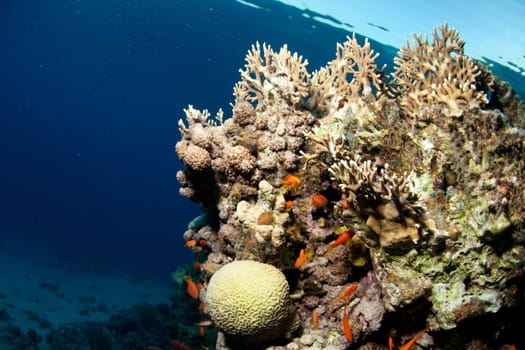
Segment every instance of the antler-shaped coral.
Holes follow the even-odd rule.
[[[201,111],[194,108],[193,105],[189,105],[187,109],[184,109],[184,111],[188,125],[187,127],[182,119],[178,121],[179,130],[183,139],[187,139],[190,138],[190,129],[198,125],[202,127],[207,126],[215,126],[219,125],[223,123],[223,112],[220,108],[215,117],[215,120],[211,119],[209,111],[205,109]]]
[[[446,107],[441,110],[447,116],[456,117],[461,115],[465,109],[472,109],[488,102],[484,93],[477,88],[476,81],[482,72],[474,62],[464,55],[464,41],[459,38],[459,34],[454,28],[450,29],[445,25],[435,29],[432,36],[433,40],[429,43],[427,36],[423,39],[422,35],[413,35],[414,40],[413,47],[408,43],[400,49],[399,56],[394,59],[395,64],[394,83],[401,94],[400,104],[406,113],[412,117],[420,116],[423,108],[427,108],[433,105],[442,104]]]
[[[354,34],[352,38],[348,37],[346,41],[342,44],[338,43],[336,50],[336,58],[328,63],[328,65],[313,73],[310,91],[310,99],[309,104],[322,112],[332,109],[343,100],[350,102],[356,103],[364,97],[374,94],[374,87],[376,93],[382,89],[381,72],[377,67],[375,61],[379,55],[372,50],[367,38],[365,39],[364,46],[360,46],[357,41]]]
[[[341,189],[349,198],[353,200],[359,211],[365,212],[381,204],[392,202],[395,206],[398,212],[398,216],[408,214],[412,216],[420,215],[422,210],[415,192],[411,183],[409,174],[405,173],[401,176],[394,173],[390,172],[388,164],[380,168],[373,164],[371,160],[362,161],[360,156],[356,155],[353,159],[343,159],[333,164],[329,169],[334,181],[336,181]]]
[[[234,95],[237,103],[245,101],[255,102],[256,100],[258,105],[262,105],[264,101],[274,98],[277,95],[294,104],[298,104],[307,95],[308,89],[309,74],[306,67],[309,62],[296,53],[291,54],[286,44],[283,46],[278,53],[272,50],[271,46],[263,42],[261,54],[261,45],[257,42],[247,54],[246,59],[245,70],[240,70],[242,80],[235,85],[234,90]]]

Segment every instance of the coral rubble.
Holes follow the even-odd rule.
[[[255,44],[247,54],[245,67],[234,90],[233,117],[225,119],[221,110],[213,120],[207,110],[199,111],[189,106],[179,124],[182,137],[175,150],[186,167],[177,174],[182,195],[200,204],[206,214],[207,224],[187,229],[185,240],[206,240],[206,246],[192,248],[205,259],[202,271],[210,277],[222,266],[236,260],[252,260],[275,266],[287,276],[291,300],[301,320],[299,330],[281,341],[268,340],[261,349],[347,349],[349,342],[373,347],[377,339],[385,344],[390,333],[398,344],[425,328],[426,334],[417,341],[423,346],[446,346],[447,332],[454,332],[470,320],[523,306],[525,261],[525,153],[525,108],[508,85],[498,80],[487,68],[465,56],[458,32],[445,25],[434,30],[431,40],[418,36],[399,51],[391,79],[375,64],[378,56],[367,41],[361,46],[355,36],[336,46],[336,58],[312,74],[307,71],[307,61],[284,46],[277,52],[265,44]],[[236,345],[227,332],[220,332],[217,349],[234,349]],[[353,337],[345,336],[343,322],[348,319]],[[360,286],[353,293],[343,294],[354,282]],[[265,307],[266,300],[259,300],[249,307]],[[204,302],[218,303],[207,299],[205,291],[200,295]]]

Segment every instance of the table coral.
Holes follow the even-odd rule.
[[[500,341],[491,334],[499,334],[504,327],[519,332],[503,315],[522,306],[525,269],[525,161],[525,107],[509,86],[492,75],[487,68],[465,56],[458,32],[445,25],[434,30],[431,41],[416,34],[413,44],[400,48],[391,80],[376,63],[378,56],[367,41],[361,46],[355,36],[336,46],[336,58],[312,74],[307,71],[307,61],[284,45],[278,52],[265,44],[255,44],[247,55],[240,82],[234,88],[235,101],[232,118],[224,118],[221,110],[213,120],[207,110],[199,111],[190,106],[185,110],[186,120],[179,123],[182,138],[175,147],[186,168],[177,174],[183,195],[200,204],[207,215],[208,225],[186,231],[186,239],[206,239],[206,246],[193,248],[205,259],[203,272],[211,277],[223,265],[234,260],[253,260],[272,265],[284,272],[290,287],[290,300],[301,319],[301,331],[289,334],[290,338],[274,341],[291,349],[346,349],[350,345],[342,330],[342,322],[347,319],[352,328],[352,343],[371,347],[378,338],[386,345],[388,334],[395,334],[397,344],[405,342],[422,329],[428,330],[423,342],[445,349],[451,336],[466,338],[463,343]],[[459,326],[490,314],[497,320],[482,341]],[[353,282],[360,286],[344,303],[332,303]],[[217,349],[231,349],[228,332],[220,332]],[[348,229],[357,233],[337,246],[330,245]],[[261,347],[281,349],[270,340]],[[323,198],[323,205],[312,205],[312,198]],[[314,328],[311,316],[315,313],[317,321]],[[291,187],[288,179],[297,179]]]

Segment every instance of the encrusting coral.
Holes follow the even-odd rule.
[[[186,168],[177,174],[182,195],[200,204],[206,213],[207,225],[193,225],[184,235],[186,240],[206,242],[191,248],[203,259],[202,272],[212,279],[200,294],[219,330],[218,349],[235,349],[239,343],[250,343],[250,331],[233,331],[211,307],[225,300],[213,288],[214,274],[220,274],[222,266],[237,260],[251,260],[274,266],[286,275],[290,289],[289,301],[300,317],[300,331],[279,333],[283,338],[263,337],[259,349],[347,349],[350,343],[373,347],[379,341],[386,345],[389,334],[397,345],[417,333],[420,345],[446,349],[451,335],[461,336],[463,346],[479,341],[504,343],[513,339],[470,337],[460,325],[474,318],[523,307],[525,236],[525,155],[524,106],[508,85],[499,81],[487,68],[465,56],[458,32],[445,25],[435,29],[431,41],[419,35],[399,51],[391,81],[376,63],[378,57],[367,40],[362,47],[354,36],[336,47],[336,58],[312,74],[307,71],[307,61],[284,46],[276,53],[269,45],[256,43],[248,53],[240,81],[234,88],[233,118],[223,119],[222,110],[213,121],[208,112],[187,107],[186,122],[180,121],[181,138],[175,149]],[[248,278],[233,273],[227,277],[246,288],[258,288]],[[489,334],[501,334],[503,328],[516,330],[516,325],[497,321]],[[267,309],[269,301],[262,298],[250,305],[250,312]],[[287,329],[293,330],[291,317]]]

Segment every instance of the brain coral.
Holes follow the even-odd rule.
[[[217,271],[211,278],[207,289],[206,300],[210,315],[219,329],[238,340],[244,342],[255,342],[268,340],[276,338],[289,336],[299,325],[298,319],[295,312],[291,307],[288,301],[289,286],[284,274],[274,266],[254,261],[240,260],[227,264]]]

